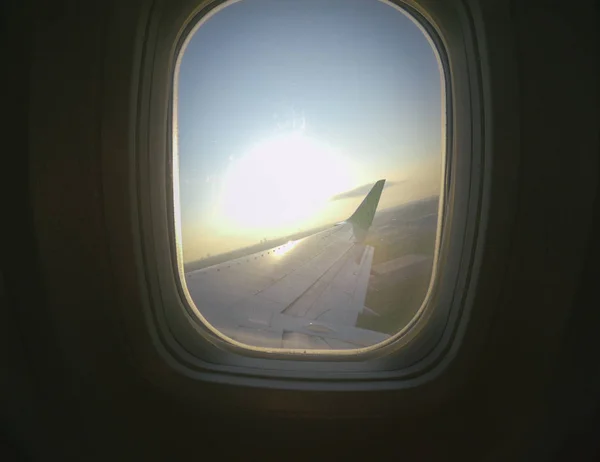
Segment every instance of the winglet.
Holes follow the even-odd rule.
[[[381,194],[386,180],[382,178],[382,180],[377,181],[360,205],[347,221],[359,227],[364,230],[368,230],[372,223],[374,215],[377,209]]]

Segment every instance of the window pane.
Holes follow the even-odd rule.
[[[230,4],[201,21],[181,50],[176,78],[175,109],[177,172],[176,196],[186,286],[191,299],[208,323],[229,338],[254,347],[331,350],[363,348],[382,342],[405,327],[424,302],[431,281],[436,239],[444,141],[443,82],[437,53],[420,27],[396,6],[373,0],[247,0]]]

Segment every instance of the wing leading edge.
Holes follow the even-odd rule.
[[[193,301],[208,321],[227,336],[248,345],[271,348],[316,349],[346,349],[370,346],[387,339],[389,335],[356,327],[357,317],[366,309],[364,305],[371,270],[374,248],[363,243],[373,219],[386,180],[379,180],[371,189],[355,212],[345,221],[332,228],[286,244],[195,271],[186,273],[186,284]]]

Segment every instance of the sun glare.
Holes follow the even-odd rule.
[[[272,253],[276,256],[280,256],[284,255],[294,248],[297,244],[299,241],[297,240],[295,241],[289,241],[285,244],[277,248]]]
[[[228,228],[242,228],[246,230],[278,230],[302,227],[322,210],[332,196],[356,186],[356,173],[351,163],[335,150],[299,133],[290,133],[269,139],[253,148],[238,160],[233,160],[224,178],[217,214],[222,224]]]

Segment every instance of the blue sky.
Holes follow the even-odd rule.
[[[178,77],[177,112],[181,221],[185,261],[255,243],[260,239],[345,218],[361,198],[323,202],[330,197],[386,177],[393,185],[385,189],[381,209],[437,193],[440,182],[442,122],[441,76],[435,52],[421,30],[409,18],[388,4],[375,0],[243,0],[218,11],[196,30],[182,54]],[[279,210],[302,209],[302,213],[286,215],[279,224],[277,214],[267,217],[258,207],[268,207],[271,199],[276,197]],[[311,192],[307,201],[300,196],[304,187]],[[264,217],[262,224],[254,222],[251,217]]]

